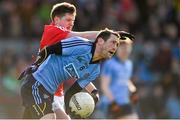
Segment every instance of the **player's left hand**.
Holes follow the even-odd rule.
[[[43,50],[39,52],[35,62],[32,64],[36,65],[39,65],[48,57],[47,48],[44,48]]]
[[[20,74],[19,78],[18,76],[18,80],[19,80],[23,79],[26,75],[31,74],[37,70],[37,66],[33,65],[32,65],[28,67]]]

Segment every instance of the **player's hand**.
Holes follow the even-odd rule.
[[[119,105],[115,102],[115,101],[111,103],[109,107],[110,111],[113,112],[119,112],[121,109]]]
[[[45,48],[40,52],[39,53],[36,59],[36,61],[32,64],[36,65],[40,65],[48,56],[47,49]]]
[[[132,34],[125,31],[118,31],[119,35],[120,35],[120,39],[125,40],[127,36],[130,40],[134,40],[135,38],[136,37]]]
[[[18,78],[18,80],[20,80],[28,74],[31,74],[37,70],[37,66],[33,65],[31,65],[31,66],[26,68],[20,75]]]
[[[70,109],[69,105],[65,104],[65,110],[66,114],[68,114],[69,115],[71,111],[71,107]]]
[[[92,98],[93,97],[95,104],[97,104],[97,103],[100,99],[98,90],[94,89],[96,90],[93,90],[91,93]]]
[[[75,119],[82,119],[80,115],[75,114],[74,110],[72,113],[70,110],[69,114],[70,118]],[[71,109],[71,108],[70,107],[70,109]]]
[[[120,36],[120,42],[123,43],[132,44],[134,39],[135,39],[134,35],[130,33],[123,31],[118,31],[118,32]]]
[[[131,103],[135,105],[135,103],[136,105],[139,100],[139,97],[137,93],[138,92],[133,92],[135,93],[131,93],[130,97]]]

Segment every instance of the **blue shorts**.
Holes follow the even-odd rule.
[[[27,75],[25,79],[23,81],[21,87],[21,94],[23,105],[25,108],[24,114],[23,117],[25,119],[29,118],[32,119],[38,119],[49,113],[53,113],[52,109],[53,95],[52,95],[37,81],[36,81],[32,75]]]

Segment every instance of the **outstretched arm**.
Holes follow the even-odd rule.
[[[34,65],[40,65],[49,55],[50,54],[62,54],[62,49],[61,42],[59,42],[57,43],[52,45],[44,48],[39,54],[35,62],[34,61]],[[88,31],[86,32],[70,32],[68,36],[68,37],[75,36],[79,36],[84,37],[89,39],[94,40],[99,32],[100,31]],[[134,36],[131,34],[127,32],[123,31],[118,31],[121,37],[120,40],[120,42],[125,42],[131,44],[132,42],[133,39],[134,41]]]
[[[71,31],[68,35],[67,37],[71,37],[76,36],[83,37],[91,40],[95,40],[97,36],[100,31],[91,31],[79,32]],[[133,41],[135,39],[134,35],[125,31],[116,31],[119,33],[121,41],[122,40],[126,40],[126,38],[128,38]]]
[[[79,36],[80,37],[86,38],[93,41],[95,40],[97,35],[98,35],[99,31],[92,31],[78,32],[73,31],[69,33],[67,37]]]

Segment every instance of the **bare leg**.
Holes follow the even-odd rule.
[[[54,112],[56,113],[56,118],[59,119],[70,119],[70,118],[64,111],[60,109],[56,109]]]
[[[47,114],[40,118],[41,119],[56,119],[56,117],[55,113],[50,113],[48,114]]]
[[[64,109],[64,96],[54,96],[54,102],[52,104],[52,108],[55,114],[56,114],[56,118],[59,119],[70,119],[70,118],[66,113]]]

